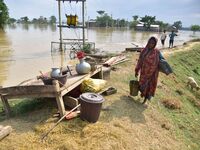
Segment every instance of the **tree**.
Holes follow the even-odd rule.
[[[100,16],[97,16],[96,22],[97,24],[97,26],[102,27],[109,27],[107,26],[111,27],[113,22],[113,21],[112,17],[107,14],[108,13],[104,13]]]
[[[17,20],[14,18],[9,18],[7,22],[8,24],[12,24],[16,22]]]
[[[50,19],[49,23],[54,24],[56,23],[56,17],[55,16],[51,16]]]
[[[3,29],[3,26],[6,24],[9,17],[8,9],[6,5],[3,0],[0,0],[0,28]]]
[[[146,30],[150,30],[150,26],[155,23],[156,18],[154,15],[153,17],[151,16],[145,15],[145,17],[141,17],[140,21],[144,23],[144,28],[145,26]]]
[[[166,30],[169,26],[169,24],[167,23],[162,22],[164,21],[155,21],[155,24],[159,25],[160,30],[163,31],[161,30]]]
[[[29,19],[26,15],[25,17],[21,17],[20,20],[21,23],[28,23],[29,21]]]
[[[178,21],[174,22],[173,26],[175,26],[178,30],[182,28],[182,22],[181,21]]]
[[[134,15],[136,16],[132,16],[134,21],[137,21],[139,17],[138,15]]]
[[[121,19],[120,21],[119,19],[119,27],[125,27],[126,26],[126,22],[125,19]]]
[[[38,23],[38,20],[35,18],[33,18],[31,22],[35,24],[36,23]]]
[[[193,25],[192,24],[191,29],[195,34],[195,32],[200,30],[200,26],[198,25]]]
[[[38,19],[38,23],[41,24],[47,24],[48,22],[46,17],[40,16]]]
[[[96,12],[98,13],[98,14],[102,16],[105,12],[106,11],[100,10]]]
[[[137,15],[136,15],[131,17],[133,17],[133,20],[130,24],[130,28],[134,28],[134,30],[139,22],[138,20],[139,16]]]

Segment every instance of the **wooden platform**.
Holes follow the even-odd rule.
[[[132,48],[127,48],[124,50],[131,52],[142,52],[140,51],[144,48],[140,47],[130,47]]]
[[[46,85],[41,81],[43,80],[31,79],[27,80],[23,82],[19,85],[10,87],[0,88],[0,96],[6,113],[9,117],[10,111],[11,113],[10,107],[8,101],[8,99],[25,98],[34,98],[49,97],[53,98],[55,97],[57,102],[58,108],[61,115],[62,117],[65,113],[65,109],[63,101],[63,96],[72,90],[76,87],[81,84],[84,79],[89,77],[98,76],[98,78],[103,79],[103,75],[102,66],[98,66],[96,70],[87,74],[83,75],[79,75],[74,71],[72,71],[72,75],[68,77],[67,76],[67,81],[65,85],[61,87],[59,85],[58,81],[56,80],[53,81],[53,85]]]

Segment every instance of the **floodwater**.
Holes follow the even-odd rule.
[[[18,84],[22,81],[35,77],[39,75],[39,71],[45,72],[50,71],[52,67],[56,67],[67,66],[70,62],[68,51],[62,54],[59,52],[51,52],[51,41],[59,41],[59,31],[56,26],[42,25],[23,25],[14,25],[6,27],[4,32],[0,30],[0,86],[6,87],[7,86],[13,86]],[[114,52],[119,52],[125,50],[126,47],[134,47],[134,44],[141,46],[145,46],[147,41],[150,36],[155,36],[159,38],[161,34],[154,32],[140,32],[123,28],[124,29],[110,28],[92,28],[87,30],[86,37],[89,42],[95,42],[96,47],[103,51]],[[175,41],[174,45],[179,45],[186,41],[190,40],[194,38],[200,38],[200,32],[197,32],[194,37],[193,32],[189,31],[181,31],[177,34],[180,36],[175,37]],[[69,29],[63,28],[63,38],[68,39],[80,39],[82,34],[82,30]],[[157,47],[162,47],[159,40]],[[166,47],[167,47],[169,39],[167,37],[166,43]]]

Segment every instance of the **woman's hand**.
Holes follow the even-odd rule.
[[[138,77],[138,73],[136,71],[135,73],[135,77],[137,78]]]

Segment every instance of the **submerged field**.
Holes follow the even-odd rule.
[[[187,76],[193,76],[200,85],[200,42],[190,43],[183,47],[179,47],[169,50],[167,49],[163,50],[164,55],[172,66],[175,74],[168,76],[160,74],[156,96],[149,104],[148,109],[141,104],[142,99],[139,97],[128,97],[129,87],[129,80],[134,78],[134,68],[138,54],[134,53],[128,53],[127,55],[130,59],[130,61],[117,66],[118,70],[111,72],[111,78],[107,84],[117,88],[118,92],[113,95],[105,97],[105,101],[103,106],[107,108],[106,111],[101,111],[101,115],[98,122],[94,124],[87,123],[78,118],[68,121],[64,121],[60,124],[51,132],[46,140],[42,142],[40,138],[43,133],[47,132],[56,120],[52,115],[57,112],[56,108],[56,104],[54,100],[28,100],[12,102],[13,113],[13,117],[8,120],[0,113],[0,124],[12,126],[14,130],[11,134],[0,142],[0,149],[52,149],[75,150],[96,150],[100,149],[105,150],[128,150],[139,149],[143,150],[148,149],[156,150],[165,149],[176,149],[185,150],[187,149],[196,150],[200,149],[200,92],[190,90],[186,85],[187,80]]]

